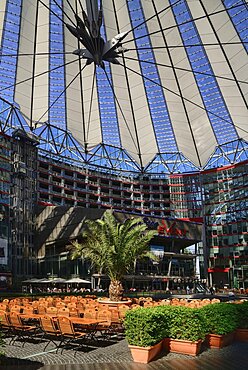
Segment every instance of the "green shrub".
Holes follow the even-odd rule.
[[[248,301],[246,301],[240,304],[235,304],[237,319],[238,322],[237,325],[238,328],[247,329],[248,329]]]
[[[227,334],[233,331],[237,328],[238,324],[237,310],[235,304],[223,303],[218,303],[216,304],[211,304],[201,308],[202,312],[205,317],[205,320],[207,325],[207,329],[208,333],[222,335]]]
[[[152,346],[160,342],[164,338],[168,336],[168,325],[164,312],[158,310],[159,307],[141,308],[131,310],[126,312],[125,321],[124,319],[125,335],[127,340],[130,345],[134,345],[144,347]]]
[[[204,339],[207,333],[207,329],[204,316],[202,313],[201,309],[197,309],[193,308],[178,306],[164,306],[170,308],[166,310],[166,318],[168,321],[168,334],[170,338],[175,339],[180,339],[184,340],[195,341],[199,339]],[[165,307],[161,307],[162,311]]]
[[[157,306],[159,307],[143,308],[127,311],[124,323],[126,337],[129,344],[146,347],[156,344],[164,338],[169,337],[175,339],[181,339],[193,341],[200,339],[204,339],[207,333],[207,327],[205,321],[205,317],[202,313],[201,309],[195,309],[186,307],[170,306]]]

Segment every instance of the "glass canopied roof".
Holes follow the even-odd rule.
[[[0,0],[0,81],[0,129],[6,132],[15,126],[20,126],[40,136],[40,147],[45,153],[78,160],[90,166],[110,167],[119,171],[158,173],[188,172],[233,163],[247,159],[248,117],[247,101],[248,87],[248,4],[245,0]]]

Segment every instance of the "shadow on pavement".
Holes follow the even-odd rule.
[[[0,360],[0,369],[5,370],[36,370],[41,369],[44,365],[43,363],[36,361],[32,361],[25,359],[16,358],[12,357],[7,357],[3,356]]]

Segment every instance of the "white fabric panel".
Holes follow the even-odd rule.
[[[173,92],[164,89],[164,93],[179,150],[196,165],[200,165],[195,147],[195,143],[200,157],[201,165],[205,164],[216,145],[216,141],[207,114],[201,109],[192,104],[185,102],[187,109],[190,123],[190,127],[187,118],[181,97],[172,93],[174,92],[180,95],[179,91],[172,68],[167,68],[160,66],[158,69],[162,85]],[[203,106],[193,74],[190,72],[175,70],[176,75],[178,80],[184,97],[197,104]],[[170,53],[175,67],[185,68],[191,70],[186,53],[183,48],[171,48]],[[182,45],[182,41],[177,28],[172,29],[164,32],[165,37],[168,45]],[[175,25],[175,21],[171,11],[169,9],[159,15],[162,29]],[[154,50],[154,54],[157,62],[163,64],[171,65],[166,47],[163,51],[163,49]],[[151,36],[151,40],[153,47],[158,46],[164,46],[164,41],[160,33]],[[149,2],[143,2],[146,19],[154,14],[153,5]],[[153,20],[146,22],[150,32],[158,30],[159,25],[155,16]],[[168,1],[162,3],[158,0],[154,0],[158,12],[169,5]]]
[[[142,78],[133,72],[127,70],[128,81],[131,92],[131,98],[134,110],[135,122],[137,129],[137,135],[136,137],[135,129],[128,90],[128,86],[126,81],[125,72],[122,66],[115,65],[111,65],[113,83],[115,87],[115,92],[123,114],[123,116],[118,105],[116,105],[122,145],[139,164],[138,149],[138,142],[140,146],[143,166],[149,163],[158,151],[149,110],[145,91]],[[119,33],[117,27],[113,13],[114,10],[112,2],[104,1],[103,6],[106,27],[107,39],[110,39]],[[118,1],[116,4],[117,15],[120,32],[130,31],[131,25],[127,6],[125,1]],[[139,63],[135,61],[126,60],[126,66],[133,69],[141,74]],[[139,55],[134,51],[124,54],[130,57],[137,59]],[[130,48],[135,48],[135,42],[130,42],[124,46]],[[129,39],[134,38],[134,34],[130,33]],[[122,59],[120,57],[120,62],[124,64]]]
[[[5,15],[6,0],[1,0],[0,3],[0,46],[1,44],[2,37],[3,27]]]
[[[98,103],[96,87],[96,82],[94,85],[94,92],[91,110],[91,115],[89,115],[90,109],[90,102],[93,79],[94,69],[93,65],[91,65],[86,67],[82,73],[83,86],[80,86],[80,76],[67,88],[66,93],[67,119],[67,126],[77,140],[84,146],[86,142],[90,148],[100,143],[102,139],[100,124],[99,108]],[[66,87],[80,70],[79,65],[78,56],[66,54],[65,59],[66,63],[75,60],[75,63],[70,64],[65,67],[66,73]],[[65,51],[72,51],[79,48],[83,48],[82,44],[78,45],[77,39],[71,34],[69,30],[65,27],[64,31],[65,35],[64,37],[65,41]],[[74,20],[74,16],[70,8],[67,3],[64,3],[64,8],[69,17]],[[73,0],[71,3],[74,9],[77,7]],[[84,132],[83,125],[85,125],[86,138],[84,138]],[[85,66],[85,60],[82,60],[81,65]],[[84,92],[81,94],[81,89]],[[83,103],[82,100],[82,95],[83,95]],[[80,4],[77,5],[79,8]],[[82,4],[84,6],[83,1]]]
[[[29,0],[23,0],[19,50],[19,54],[28,53],[48,53],[49,49],[49,11],[41,4],[39,4],[37,24],[36,49],[34,44],[35,40],[36,2]],[[48,74],[45,74],[39,77],[35,77],[34,82],[33,109],[31,113],[32,87],[32,79],[26,82],[17,86],[15,92],[15,100],[20,105],[22,113],[30,120],[32,116],[33,122],[38,120],[48,108]],[[17,68],[17,82],[27,79],[32,77],[33,71],[33,63],[35,63],[34,76],[49,69],[48,56],[35,56],[35,61],[34,61],[32,56],[18,57]],[[42,119],[42,121],[47,120],[48,116],[47,113]],[[50,1],[46,0],[46,4],[48,5]]]
[[[243,46],[238,44],[239,45],[224,45],[225,51],[232,68],[235,75],[233,75],[226,61],[225,56],[220,47],[210,47],[205,48],[214,73],[214,74],[233,79],[236,78],[242,81],[248,81],[248,61],[247,54]],[[247,131],[248,113],[245,103],[235,81],[228,81],[221,79],[217,79],[221,91],[234,124],[238,126],[236,129],[241,138],[247,139],[248,135],[243,130]],[[230,21],[227,13],[223,12],[211,18],[214,28],[218,34],[220,41],[224,43],[231,42],[240,42],[239,36],[238,36],[234,27]],[[199,32],[203,43],[209,42],[213,43],[217,43],[218,41],[207,19],[195,22]],[[201,16],[205,14],[199,3],[195,0],[190,2],[190,7],[193,17]],[[214,4],[205,0],[204,4],[208,12],[212,12],[218,10],[224,9],[224,8],[220,0],[215,0]],[[248,85],[246,84],[238,83],[244,95],[246,102],[248,102]]]
[[[48,81],[50,75],[46,74],[39,77],[35,78],[34,83],[34,88],[33,113],[33,120],[35,121],[39,120],[42,115],[47,111],[49,102],[48,99]],[[38,23],[37,26],[36,53],[49,53],[49,12],[43,5],[39,3]],[[37,56],[35,60],[35,75],[42,73],[44,71],[49,70],[49,60],[48,56]],[[48,121],[48,114],[47,112],[43,118],[42,116],[42,122]]]

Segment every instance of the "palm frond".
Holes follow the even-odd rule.
[[[111,280],[121,280],[124,274],[128,272],[133,266],[135,261],[140,258],[148,257],[154,260],[156,258],[149,250],[149,243],[156,233],[155,231],[148,230],[141,218],[134,218],[128,219],[122,224],[118,223],[112,211],[106,211],[101,219],[94,221],[88,219],[85,223],[85,227],[82,234],[82,243],[73,242],[73,250],[71,254],[71,258],[83,257],[90,260],[97,269],[103,271],[108,274]]]

